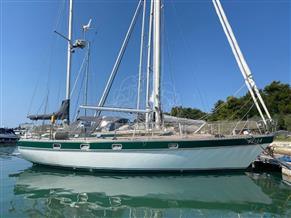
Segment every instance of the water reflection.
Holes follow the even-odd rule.
[[[8,156],[10,155],[14,152],[16,148],[16,144],[15,143],[13,144],[1,144],[0,142],[0,158],[10,157]]]
[[[290,189],[278,179],[265,174],[235,174],[227,175],[223,174],[201,175],[144,176],[101,174],[64,171],[34,166],[18,174],[10,175],[10,177],[16,177],[16,183],[14,189],[14,194],[23,196],[31,203],[29,210],[24,212],[31,216],[78,217],[92,217],[96,216],[107,217],[117,216],[130,217],[182,217],[213,216],[233,216],[239,214],[256,215],[270,214],[285,215],[290,213]]]

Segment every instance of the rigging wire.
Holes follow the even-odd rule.
[[[205,115],[199,118],[199,120],[203,120],[206,119],[213,114],[219,110],[227,104],[227,102],[223,102],[223,103],[213,110],[212,112]],[[246,85],[244,82],[243,85],[231,96],[237,96],[238,94]]]
[[[76,118],[73,120],[77,120],[76,119],[79,114],[79,107],[78,109],[79,101],[80,97],[84,82],[85,78],[85,74],[84,72],[82,79],[80,88],[78,94],[76,101],[75,108],[75,112],[73,117]]]
[[[181,25],[178,21],[178,19],[174,19],[178,28],[178,30],[184,44],[185,45],[187,45],[187,43],[186,39],[183,34],[182,30]],[[219,110],[227,104],[227,102],[225,102],[218,106],[213,112],[205,115],[198,119],[205,119],[207,118]],[[198,94],[202,103],[204,106],[205,108],[205,104],[200,90],[198,86],[197,88],[196,86]],[[176,6],[173,1],[170,1],[171,4],[174,12],[174,14],[177,18],[177,10]],[[246,86],[245,83],[234,93],[234,97],[235,96]],[[231,115],[231,116],[228,120],[235,116],[239,111],[238,111]],[[241,107],[243,108],[251,101],[249,100]],[[193,77],[196,82],[196,78],[194,74]],[[249,109],[248,113],[250,111]],[[244,115],[243,118],[245,117]],[[189,49],[189,46],[188,47]]]
[[[53,37],[53,35],[50,37],[54,38],[51,40],[53,40],[52,47],[51,45],[50,52],[48,62],[47,80],[47,85],[46,90],[47,93],[45,97],[46,101],[45,107],[45,111],[47,110],[49,101],[50,88],[52,72],[52,64],[53,52],[55,48],[56,44],[56,37]],[[65,9],[65,1],[63,1],[63,2],[60,6],[57,17],[55,23],[54,30],[58,29],[60,22],[61,15],[62,15]]]
[[[125,37],[123,41],[116,60],[114,64],[113,68],[109,77],[106,84],[105,88],[103,92],[100,100],[98,104],[98,106],[103,106],[105,103],[108,96],[117,73],[123,58],[124,54],[125,54],[128,43],[132,34],[132,32],[135,26],[138,15],[139,15],[141,3],[142,0],[140,0],[134,13],[133,17],[131,21]],[[95,116],[99,116],[101,112],[100,111],[96,111],[94,115]]]
[[[44,108],[44,114],[48,113],[47,112],[48,106],[49,105],[48,102],[49,91],[48,90],[48,95],[46,96]],[[43,120],[42,123],[43,126],[45,124],[45,120]]]
[[[238,114],[239,111],[249,104],[249,103],[252,99],[253,98],[249,98],[247,102],[245,102],[243,106],[240,107],[240,110],[238,110],[230,116],[227,120],[227,121],[231,121],[232,119],[232,117],[233,119],[235,115]]]
[[[168,64],[170,75],[170,79],[173,86],[173,90],[174,94],[173,99],[174,97],[174,105],[178,106],[177,105],[178,101],[177,103],[176,86],[174,81],[173,68],[174,70],[173,63],[173,56],[171,52],[170,51],[169,40],[166,33],[166,27],[165,22],[162,23],[162,29],[163,29],[162,33],[163,35],[162,39],[165,39],[163,44],[165,48],[167,56],[168,56],[169,62],[169,66]],[[178,117],[182,115],[181,112],[181,110],[178,110],[178,114],[177,115]],[[163,20],[164,21],[165,11],[164,9],[163,18],[162,16]],[[163,57],[163,59],[162,62],[164,59]]]
[[[85,68],[86,67],[83,67],[87,65],[85,64],[88,57],[89,52],[88,51],[83,59],[82,63],[79,70],[74,84],[70,94],[70,98],[72,96],[74,92],[78,81],[81,74]]]
[[[41,102],[40,106],[38,107],[37,114],[39,114],[41,110],[41,109],[45,104],[46,99],[44,98]]]
[[[65,8],[65,4],[66,6],[65,2],[67,1],[63,0],[61,5],[59,9],[58,15],[55,24],[56,22],[54,29],[54,31],[56,31],[62,23],[64,19],[61,19],[61,15],[64,14]],[[58,80],[58,86],[57,86],[58,88],[56,94],[57,92],[56,102],[60,102],[61,84],[62,81],[60,80]]]
[[[252,109],[254,107],[255,103],[253,103],[251,107],[249,109],[244,115],[238,122],[241,122],[247,115]]]
[[[239,121],[238,120],[235,126],[232,131],[236,129],[238,125],[248,114],[252,109],[255,104],[254,102],[249,109]],[[253,98],[250,98],[248,102],[251,102],[249,101]]]
[[[43,102],[46,101],[46,99],[48,99],[49,92],[48,90],[49,82],[49,75],[51,70],[52,62],[52,52],[55,46],[55,38],[53,38],[53,33],[51,36],[51,40],[52,46],[50,46],[48,58],[48,61],[47,61],[49,68],[48,66],[48,71],[46,93],[44,97]],[[40,79],[42,78],[42,74],[39,74],[38,77],[37,81],[33,90],[32,97],[31,97],[29,105],[27,114],[30,114],[34,100],[36,96],[38,88],[40,84]],[[55,24],[53,30],[56,30],[60,24],[61,16],[63,13],[65,6],[65,0],[63,0],[60,5],[59,8],[56,18]],[[45,105],[45,109],[46,111],[47,105],[49,103],[46,103]],[[40,107],[37,111],[37,115],[38,114],[40,110]],[[41,104],[43,107],[43,103]],[[47,101],[48,102],[48,100]]]
[[[192,71],[192,74],[191,74],[194,80],[195,86],[197,92],[204,109],[204,110],[209,107],[205,107],[208,106],[207,99],[204,100],[205,96],[203,96],[201,91],[198,85],[199,84],[197,81],[196,75],[195,71]],[[179,19],[172,19],[175,21],[178,31],[179,34],[181,38],[183,43],[182,44],[184,45],[185,51],[190,49],[189,48],[191,47],[189,42],[186,39],[183,33],[182,29],[183,29],[181,24],[179,21]],[[177,17],[178,17],[178,13],[177,10],[176,5],[174,2],[174,0],[170,0],[172,1],[168,1],[171,3],[174,16]],[[190,62],[190,65],[193,70],[194,68],[193,62]],[[205,103],[206,100],[207,106]]]
[[[79,80],[81,75],[85,70],[88,65],[88,60],[90,51],[91,50],[87,49],[86,53],[83,59],[80,67],[75,80],[73,87],[71,91],[70,96],[74,96],[73,95],[77,87],[78,83]],[[81,86],[79,90],[78,94],[77,105],[79,101],[79,96],[83,86],[85,74],[84,72],[82,76]],[[90,41],[90,47],[91,49],[95,41],[96,37],[96,36],[98,32],[96,31],[93,37],[92,41]],[[75,116],[78,116],[79,112],[78,108],[76,105],[77,110],[76,108]]]
[[[62,13],[63,15],[63,13],[65,9],[65,0],[63,0],[59,9],[58,15],[56,21],[55,27],[54,30],[57,30],[58,26],[59,27],[61,19],[60,20]]]
[[[177,99],[176,86],[175,84],[173,72],[174,67],[173,66],[173,56],[170,50],[169,42],[166,32],[166,25],[164,25],[165,37],[164,36],[166,54],[167,54],[169,61],[168,60],[169,64],[168,64],[170,75],[170,80],[173,87],[173,91],[174,105],[177,105],[178,101],[177,103]]]
[[[52,45],[50,49],[50,52],[48,62],[47,80],[47,88],[46,86],[47,93],[45,97],[47,100],[46,99],[45,111],[47,110],[49,101],[50,88],[52,73],[52,63],[53,53],[55,49],[56,45],[56,38],[55,36],[54,38],[52,34],[53,39],[52,38],[53,42]],[[61,8],[61,5],[60,7],[55,24],[54,30],[56,30],[57,29],[59,24],[60,24],[61,16],[62,13],[65,8],[64,5],[65,7],[64,0]]]
[[[79,114],[80,110],[78,108],[79,101],[83,86],[83,85],[85,81],[85,77],[86,73],[82,73],[83,72],[85,72],[87,65],[88,67],[89,61],[88,63],[90,50],[95,42],[96,36],[98,32],[96,31],[91,42],[90,43],[90,47],[91,48],[87,49],[86,54],[84,57],[81,65],[75,80],[73,87],[71,91],[70,96],[72,96],[76,89],[77,85],[78,82],[81,75],[81,74],[82,74],[81,84],[81,86],[80,86],[76,102],[75,111],[74,116],[72,117],[74,117],[76,121],[76,119]]]
[[[97,25],[99,26],[95,28],[97,29],[94,33],[90,40],[88,40],[90,45],[90,51],[87,51],[91,54],[90,55],[88,60],[91,62],[90,60],[92,59],[92,50],[93,52],[92,48],[95,42],[97,37],[96,37],[99,32],[98,30],[98,28],[99,30],[101,25]],[[92,90],[93,84],[93,78],[94,74],[92,73],[90,73],[92,68],[91,67],[88,73],[88,77],[89,77],[89,74],[91,79],[88,78],[88,81],[89,79],[88,86],[88,101],[87,103],[91,102],[93,101],[92,94],[91,96],[90,94],[90,86]],[[90,68],[90,63],[89,66]],[[89,110],[88,112],[90,113]],[[91,97],[90,99],[90,95]],[[91,101],[89,100],[91,99]]]

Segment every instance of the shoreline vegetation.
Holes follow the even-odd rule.
[[[278,136],[276,136],[274,140],[274,142],[289,142],[290,147],[291,145],[291,136],[283,137],[285,136],[280,135]]]
[[[184,118],[195,119],[204,119],[209,122],[222,121],[254,120],[259,120],[261,119],[253,102],[249,93],[249,92],[244,95],[240,97],[229,96],[224,100],[219,100],[215,103],[213,108],[211,112],[207,113],[199,109],[195,108],[176,106],[172,108],[169,114],[173,116]],[[264,87],[260,92],[272,117],[277,125],[277,130],[284,130],[291,131],[291,88],[289,84],[285,84],[278,81],[274,81]]]

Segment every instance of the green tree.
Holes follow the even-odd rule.
[[[268,85],[262,90],[260,92],[270,112],[273,119],[277,121],[278,127],[280,129],[286,129],[291,131],[291,88],[289,84],[284,84],[278,81],[274,81]],[[250,118],[259,117],[259,114],[254,104],[250,94],[246,93],[244,96],[238,97],[231,96],[227,97],[226,101],[219,100],[215,103],[211,113],[207,117],[207,121],[228,120],[235,120],[246,119]],[[194,119],[198,119],[208,114],[196,108],[184,108],[181,106],[177,107],[173,107],[171,111],[171,115],[174,116],[187,118]]]
[[[192,119],[199,119],[205,116],[208,113],[203,112],[200,110],[195,108],[191,108],[187,107],[188,108],[184,108],[181,106],[176,106],[178,107],[174,107],[171,109],[171,113],[170,113],[172,116],[185,118]]]

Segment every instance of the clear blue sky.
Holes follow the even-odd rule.
[[[61,38],[53,33],[54,28],[66,35],[67,23],[67,3],[60,0],[46,0],[42,1],[26,0],[1,0],[1,125],[13,127],[28,120],[25,118],[28,113],[42,113],[46,95],[49,89],[48,111],[57,110],[65,94],[66,42]],[[243,85],[243,80],[216,14],[211,2],[206,0],[189,0],[185,1],[170,0],[164,1],[163,44],[163,67],[162,78],[164,111],[175,105],[181,105],[199,108],[209,112],[216,101],[231,95]],[[227,0],[222,3],[242,50],[253,73],[259,89],[274,80],[290,83],[290,27],[290,0]],[[89,101],[90,105],[96,105],[107,80],[137,4],[137,0],[119,0],[85,1],[77,0],[75,5],[74,34],[75,39],[82,36],[80,26],[88,22],[89,18],[93,19],[92,23],[94,28],[87,37],[94,40],[91,57],[89,90],[90,92]],[[112,90],[107,105],[114,105],[121,104],[128,107],[133,107],[136,103],[136,83],[138,68],[140,28],[141,19],[140,16]],[[73,75],[72,82],[73,84],[85,51],[79,51],[74,54],[73,61]],[[79,84],[74,94],[72,102],[73,106],[73,115],[77,104]],[[246,91],[245,87],[238,95],[243,95]],[[83,94],[78,98],[81,103]]]

